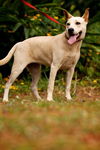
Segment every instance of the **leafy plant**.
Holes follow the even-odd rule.
[[[52,22],[40,14],[36,11],[26,6],[18,0],[11,1],[9,0],[5,0],[7,1],[0,0],[0,35],[4,35],[0,38],[0,58],[1,58],[5,57],[10,49],[15,43],[23,40],[33,36],[38,36],[45,35],[49,36],[58,34],[64,31],[64,28],[61,26]],[[48,0],[42,1],[34,1],[30,0],[29,2],[37,7],[44,12],[46,12],[57,20],[59,20],[63,25],[66,21],[63,14],[62,8],[64,8],[74,15],[83,15],[85,8],[90,7],[90,22],[89,20],[87,35],[82,46],[81,55],[80,61],[79,62],[77,66],[77,69],[81,76],[83,76],[87,75],[90,77],[96,77],[100,76],[100,60],[99,62],[100,56],[100,29],[99,31],[100,26],[99,22],[100,14],[99,10],[100,2],[99,4],[94,6],[94,2],[93,0],[89,0],[87,3],[83,0],[79,1],[75,0],[70,0],[69,2],[64,0],[52,0],[46,1]],[[12,63],[12,60],[11,62],[3,67],[0,67],[0,72],[2,72],[3,76],[5,73],[6,77],[9,73],[10,67]],[[48,68],[44,69],[45,72],[48,72]],[[2,69],[5,68],[7,69]]]

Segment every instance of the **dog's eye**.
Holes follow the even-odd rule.
[[[68,26],[71,24],[69,23],[65,24]]]
[[[80,22],[76,22],[76,25],[80,25],[81,23]]]

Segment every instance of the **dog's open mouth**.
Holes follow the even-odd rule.
[[[68,38],[68,43],[71,45],[75,43],[80,37],[82,33],[82,32],[81,30],[78,34],[74,34],[70,35],[69,40]]]

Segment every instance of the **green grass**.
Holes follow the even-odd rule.
[[[64,86],[58,82],[54,92],[55,102],[47,102],[46,100],[39,102],[37,102],[30,91],[29,82],[23,81],[17,81],[12,88],[10,95],[10,101],[6,104],[2,103],[2,98],[0,98],[1,103],[0,104],[0,150],[99,150],[100,146],[100,98],[100,93],[99,95],[100,88],[93,83],[90,87],[87,83],[87,86],[83,84],[87,82],[85,81],[77,85],[76,94],[73,98],[73,102],[67,102],[64,97]],[[45,99],[46,93],[46,88],[47,82],[41,81],[40,80],[39,91],[43,98]],[[3,89],[2,87],[0,91],[0,95],[2,97]],[[0,84],[4,84],[4,80],[3,82]],[[14,87],[18,87],[15,90]]]

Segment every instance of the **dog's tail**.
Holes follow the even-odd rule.
[[[0,66],[4,65],[5,64],[10,60],[14,53],[16,49],[17,44],[15,44],[9,52],[7,56],[4,58],[0,60]]]

